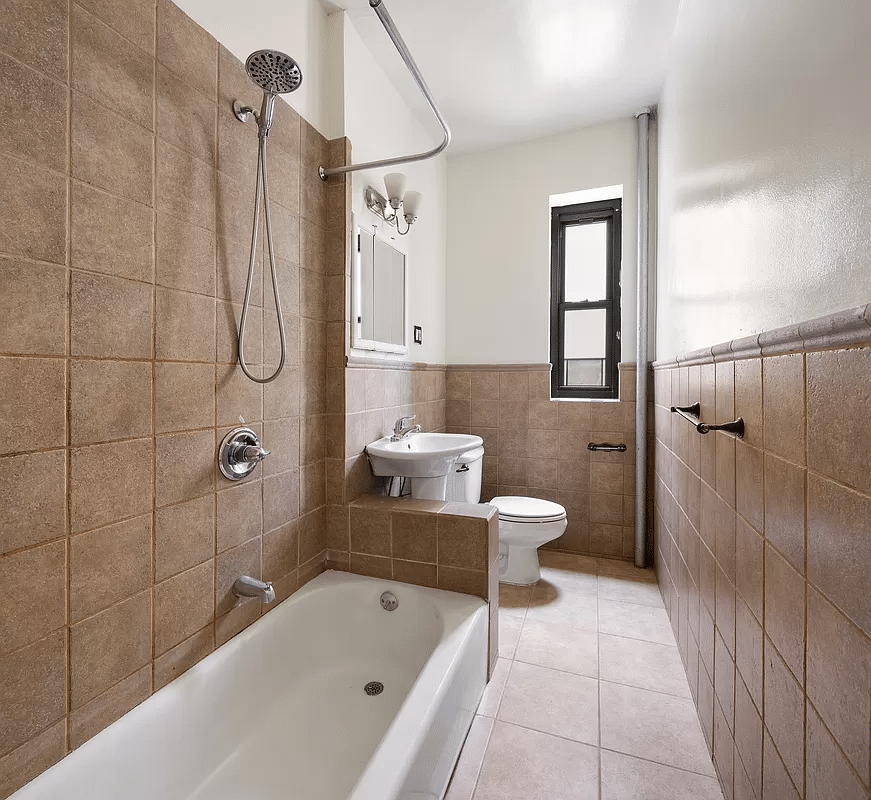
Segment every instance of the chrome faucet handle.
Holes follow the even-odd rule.
[[[271,452],[258,445],[250,445],[240,444],[235,446],[232,455],[237,463],[256,463],[264,460]]]
[[[404,428],[406,422],[411,422],[416,419],[416,415],[407,416],[401,417],[395,422],[394,429],[394,433],[399,434]]]

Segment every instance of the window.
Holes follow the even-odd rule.
[[[551,332],[552,398],[618,398],[618,366],[620,346],[621,199],[614,199],[551,208]]]

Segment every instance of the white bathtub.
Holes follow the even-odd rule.
[[[14,800],[289,800],[436,800],[442,796],[486,682],[487,604],[475,597],[327,571],[215,652],[14,794]],[[385,611],[378,600],[385,590],[393,591],[400,603],[396,611]],[[385,684],[380,696],[367,696],[363,687],[372,680]]]

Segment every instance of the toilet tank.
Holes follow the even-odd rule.
[[[458,458],[447,477],[447,483],[445,499],[449,502],[479,503],[481,495],[484,448],[479,446],[464,453]]]

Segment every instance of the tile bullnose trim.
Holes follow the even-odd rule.
[[[871,345],[871,303],[840,311],[821,317],[790,325],[694,351],[678,355],[673,358],[654,361],[652,367],[656,369],[747,359],[762,356],[769,356],[845,347]]]
[[[444,364],[421,362],[415,362],[396,359],[376,358],[368,358],[352,354],[345,357],[345,367],[349,369],[388,369],[408,371],[443,371],[450,368]]]
[[[523,371],[550,371],[551,367],[550,363],[481,363],[459,364],[456,363],[447,365],[447,371],[489,371],[500,372]]]

